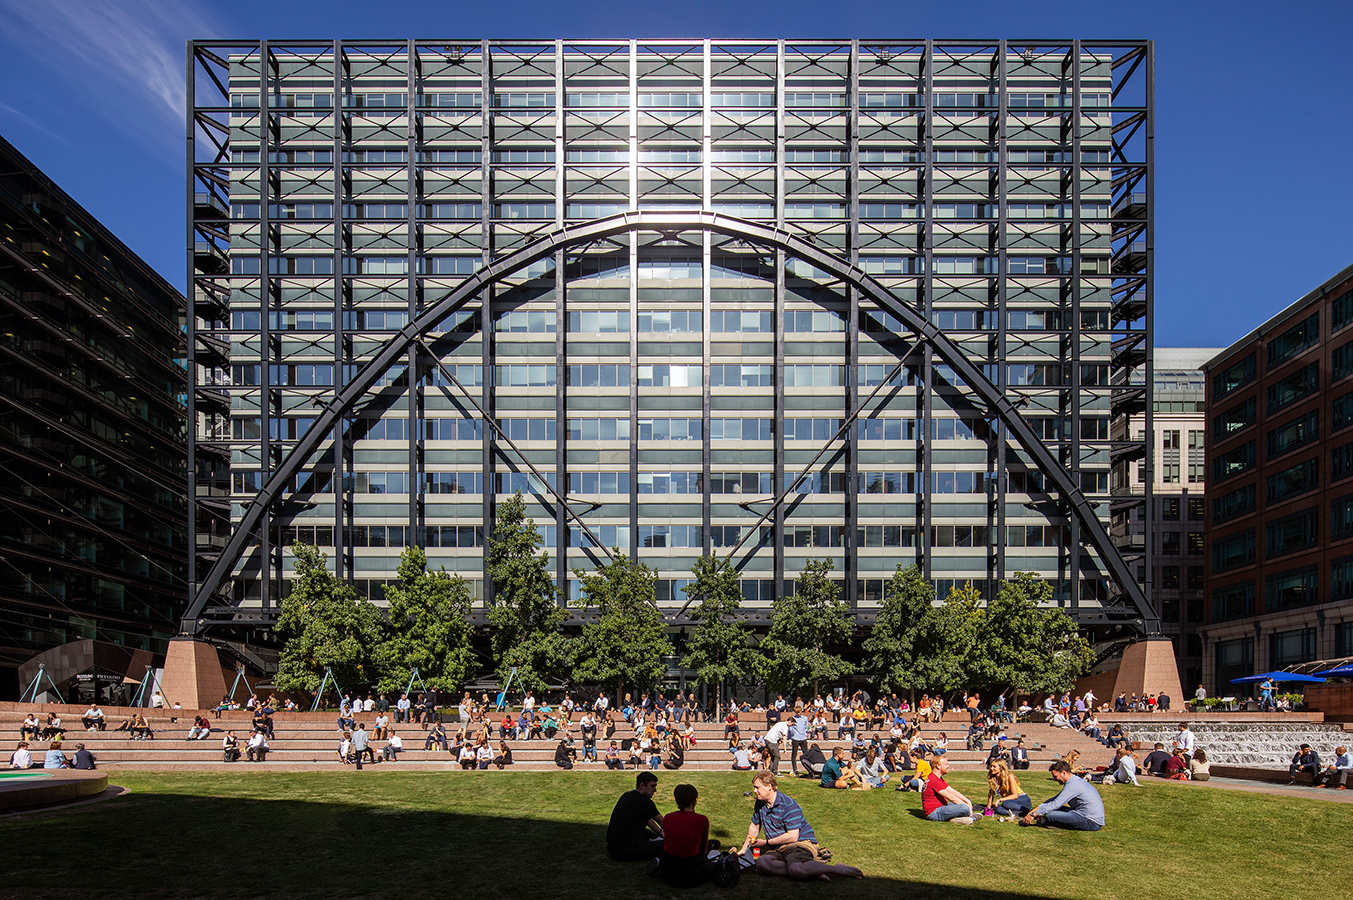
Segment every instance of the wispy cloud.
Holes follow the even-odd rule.
[[[23,121],[31,127],[44,133],[64,143],[70,143],[69,139],[44,125],[37,119],[21,110],[14,107],[0,100],[0,112],[5,112]]]
[[[180,142],[185,111],[185,40],[211,36],[222,28],[195,0],[118,0],[111,2],[72,2],[64,0],[0,0],[0,33],[11,52],[23,50],[52,75],[79,82],[84,99],[104,114],[142,134],[154,145],[162,144],[161,135]]]

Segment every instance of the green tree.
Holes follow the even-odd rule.
[[[795,594],[775,600],[770,629],[760,648],[764,655],[763,672],[770,689],[788,694],[811,686],[815,694],[819,682],[836,680],[853,672],[854,667],[838,656],[828,652],[825,648],[844,643],[850,638],[852,624],[838,585],[829,577],[833,567],[832,560],[807,560]]]
[[[302,543],[292,545],[296,577],[291,592],[283,601],[276,631],[286,639],[274,683],[283,690],[318,690],[321,684],[325,668],[330,668],[341,688],[373,682],[378,674],[373,661],[374,651],[384,639],[386,625],[380,610],[366,599],[358,599],[349,586],[341,582],[328,570],[326,557],[317,547]]]
[[[758,661],[756,651],[750,647],[751,632],[747,625],[734,619],[742,603],[737,571],[730,562],[712,554],[698,558],[691,570],[695,580],[683,589],[692,600],[699,598],[700,604],[689,612],[690,619],[698,623],[687,643],[687,652],[681,664],[686,668],[695,670],[697,684],[716,686],[744,679],[756,673]]]
[[[918,654],[921,660],[918,670],[921,682],[940,692],[957,692],[971,687],[971,668],[977,634],[986,616],[979,593],[969,581],[962,586],[953,586],[941,606],[933,608],[922,621],[918,637]]]
[[[976,631],[972,671],[983,686],[996,689],[1014,688],[1018,695],[1066,690],[1093,665],[1094,655],[1086,639],[1079,634],[1075,624],[1060,608],[1048,605],[1052,598],[1052,585],[1031,573],[1019,573],[1002,584]]]
[[[385,587],[389,622],[388,637],[379,647],[376,657],[381,675],[379,688],[384,691],[402,690],[409,684],[412,670],[416,668],[423,683],[440,691],[456,691],[465,680],[473,664],[473,653],[470,645],[472,630],[468,617],[472,599],[468,585],[459,575],[450,575],[443,570],[428,571],[425,550],[411,546],[402,554],[398,570],[399,584]]]
[[[655,604],[655,575],[647,566],[622,556],[617,548],[612,561],[601,565],[593,575],[576,568],[575,573],[582,583],[582,595],[585,607],[598,609],[599,618],[584,625],[576,649],[573,680],[586,683],[597,683],[620,693],[626,684],[644,689],[658,682],[667,670],[661,657],[674,651],[665,634],[662,618]]]
[[[534,521],[526,516],[523,496],[519,491],[501,504],[490,540],[486,568],[493,587],[493,600],[487,616],[492,627],[491,645],[497,673],[502,683],[514,667],[524,689],[543,692],[550,681],[559,681],[566,675],[570,656],[570,643],[559,631],[566,615],[559,605],[559,591],[549,570],[549,554],[543,551],[537,552],[544,542]]]
[[[865,656],[865,668],[876,676],[879,689],[884,692],[911,692],[928,687],[930,674],[924,669],[928,660],[918,652],[922,621],[929,615],[933,618],[935,592],[932,584],[923,578],[919,568],[913,564],[905,568],[899,563],[885,590],[884,601],[878,612],[875,624],[862,646]]]

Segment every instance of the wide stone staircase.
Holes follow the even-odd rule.
[[[245,711],[153,710],[137,710],[103,707],[108,728],[100,732],[85,732],[79,723],[86,706],[0,704],[0,747],[5,751],[0,765],[6,764],[26,712],[37,712],[40,724],[50,710],[60,715],[65,729],[63,748],[69,756],[77,742],[85,743],[102,769],[213,770],[228,766],[256,770],[336,770],[344,767],[336,755],[340,737],[335,712],[277,712],[273,717],[275,734],[265,763],[223,763],[221,742],[227,730],[234,729],[242,750],[251,728],[251,714]],[[1010,743],[1022,735],[1030,751],[1031,768],[1038,769],[1072,749],[1080,749],[1089,765],[1106,765],[1112,753],[1097,742],[1078,733],[1037,723],[1022,723],[1006,726]],[[382,765],[391,770],[461,770],[458,762],[441,749],[424,750],[426,728],[418,724],[393,725],[405,746],[396,763]],[[724,739],[722,722],[695,724],[696,745],[686,752],[683,770],[729,771],[733,762]],[[981,769],[987,752],[965,750],[966,715],[952,712],[943,723],[922,726],[927,744],[944,732],[950,741],[948,755],[955,769]],[[552,740],[509,740],[516,770],[552,770],[557,737]],[[131,740],[127,732],[113,730],[134,711],[143,714],[154,733],[154,740]],[[746,740],[765,729],[764,713],[750,713],[742,718],[741,733]],[[207,739],[188,740],[188,734],[195,716],[204,714],[213,724]],[[452,741],[460,728],[455,709],[442,711],[444,726]],[[825,753],[848,742],[836,740],[834,726],[827,741],[815,741]],[[580,762],[574,771],[605,770],[604,763]],[[788,743],[782,752],[781,773],[790,772]],[[582,759],[581,735],[576,714],[573,729]],[[598,755],[602,757],[609,740],[598,734]],[[372,732],[375,713],[359,717]],[[628,729],[618,729],[612,738],[619,741],[631,735]],[[48,742],[40,741],[32,747],[38,759]],[[387,742],[371,741],[378,756]],[[493,725],[493,747],[498,747],[499,728]]]

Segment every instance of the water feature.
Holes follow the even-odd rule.
[[[1333,761],[1335,746],[1353,746],[1353,735],[1342,731],[1339,725],[1292,722],[1227,722],[1211,723],[1191,722],[1190,727],[1195,735],[1197,747],[1206,751],[1209,761],[1225,765],[1247,766],[1272,769],[1286,769],[1300,744],[1307,743],[1319,753],[1323,766]],[[1148,745],[1159,742],[1169,749],[1177,732],[1176,724],[1188,718],[1171,718],[1155,723],[1130,722],[1125,724],[1133,741]]]

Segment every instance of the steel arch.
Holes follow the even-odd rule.
[[[480,268],[391,337],[351,381],[343,385],[279,465],[249,505],[237,529],[197,590],[180,624],[184,634],[198,633],[198,618],[240,556],[267,509],[280,498],[284,488],[333,431],[341,419],[390,367],[401,361],[422,336],[491,285],[562,249],[636,231],[706,231],[782,250],[847,283],[902,322],[909,331],[925,340],[945,364],[979,395],[1007,427],[1016,442],[1054,483],[1057,491],[1135,607],[1147,631],[1156,630],[1157,621],[1139,585],[1085,496],[1005,396],[942,330],[862,270],[780,228],[703,210],[684,212],[628,212],[561,228],[525,247]]]

